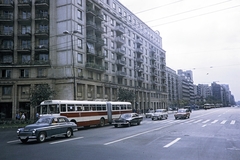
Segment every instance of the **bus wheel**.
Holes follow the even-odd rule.
[[[100,121],[100,125],[99,123],[100,127],[101,127],[105,126],[105,122],[104,118],[101,118]]]

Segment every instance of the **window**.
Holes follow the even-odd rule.
[[[82,20],[82,11],[79,10],[78,9],[77,14],[78,19]]]
[[[2,63],[12,63],[13,62],[13,58],[12,55],[3,55],[2,59]]]
[[[79,39],[78,37],[78,48],[82,48],[82,39]]]
[[[130,77],[132,76],[132,71],[133,70],[129,69]]]
[[[104,56],[108,58],[108,52],[105,48],[104,52]]]
[[[127,16],[125,15],[127,15],[125,11],[124,10],[123,15],[126,19]]]
[[[46,72],[45,74],[46,70],[45,68],[38,68],[37,73],[39,78],[40,77],[46,77]]]
[[[78,69],[77,72],[78,70],[78,75],[79,77],[83,76],[82,69]]]
[[[119,6],[119,14],[122,14],[122,10]]]
[[[20,72],[20,77],[29,77],[29,70],[27,69],[21,69]]]
[[[114,33],[112,29],[111,32],[111,37],[114,37]]]
[[[111,48],[114,48],[114,43],[115,42],[111,41]]]
[[[11,76],[11,70],[5,69],[7,70],[3,69],[5,70],[2,70],[2,75],[1,73],[2,78],[10,78]]]
[[[97,80],[101,80],[101,74],[97,74]]]
[[[108,62],[105,62],[105,70],[108,70]]]
[[[82,35],[82,25],[78,24],[77,30],[79,34],[80,32]]]
[[[2,86],[2,95],[11,95],[12,91],[12,86]]]
[[[103,17],[104,21],[107,21],[107,15],[105,14],[103,14]]]
[[[129,61],[129,66],[132,66],[132,62],[130,58]]]
[[[107,26],[104,26],[104,31],[106,34],[107,30]]]
[[[24,64],[30,63],[31,58],[30,55],[22,55],[21,58],[21,62]]]
[[[22,34],[31,34],[31,27],[29,26],[22,26]]]
[[[109,0],[106,0],[106,2],[109,6],[110,3]]]
[[[77,0],[78,5],[82,6],[82,0]]]
[[[115,59],[114,54],[112,51],[111,56],[113,60]]]
[[[94,72],[88,71],[88,79],[93,79],[93,73]]]
[[[107,38],[104,38],[104,45],[107,46]]]
[[[21,89],[21,94],[24,95],[28,95],[29,93],[30,87],[28,86],[22,86]]]
[[[83,55],[80,53],[78,53],[77,59],[79,63],[82,63],[83,61]]]
[[[111,17],[110,19],[110,23],[113,27],[114,25],[114,21]]]
[[[116,9],[116,4],[114,2],[112,5],[113,9]]]
[[[112,64],[112,72],[115,72],[115,66],[116,65]]]

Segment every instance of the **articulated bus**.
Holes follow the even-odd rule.
[[[77,124],[78,127],[87,127],[95,125],[103,126],[107,123],[111,124],[113,119],[118,118],[121,114],[126,113],[131,113],[132,111],[132,106],[130,102],[117,102],[95,101],[85,101],[63,100],[44,100],[37,108],[37,112],[41,115],[39,116],[50,115],[60,115],[65,116],[71,121]]]

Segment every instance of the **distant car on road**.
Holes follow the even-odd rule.
[[[72,136],[74,131],[77,131],[77,126],[75,123],[71,122],[64,116],[41,116],[36,123],[28,125],[23,128],[19,128],[17,131],[17,135],[19,139],[20,139],[22,143],[28,143],[26,142],[30,139],[37,139],[38,142],[44,142],[46,139],[47,138],[55,137],[60,135],[64,135],[68,138]]]
[[[152,117],[154,114],[154,110],[149,110],[145,115],[146,118],[152,118]]]
[[[178,109],[178,110],[174,115],[175,119],[181,119],[186,118],[184,119],[190,118],[190,111],[187,109]]]
[[[152,120],[156,120],[167,119],[168,117],[168,113],[166,109],[157,109],[153,116],[152,115]]]
[[[123,126],[121,125],[129,126],[129,127],[133,124],[135,124],[140,125],[140,124],[143,119],[143,117],[136,113],[124,113],[126,114],[121,114],[119,118],[112,121],[114,122],[112,124],[116,127]]]

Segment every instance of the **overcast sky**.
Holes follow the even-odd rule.
[[[177,71],[178,69],[189,70],[193,70],[193,76],[194,84],[210,84],[214,81],[219,84],[228,84],[236,101],[240,101],[240,0],[141,0],[119,0],[120,2],[137,16],[150,27],[154,30],[158,30],[162,38],[162,47],[166,52],[166,60],[167,66]]]

